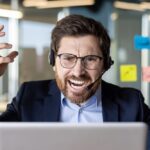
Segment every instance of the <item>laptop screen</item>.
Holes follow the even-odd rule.
[[[142,123],[99,123],[95,124],[91,123],[87,124],[57,123],[0,123],[0,150],[146,150],[146,144],[147,126]]]

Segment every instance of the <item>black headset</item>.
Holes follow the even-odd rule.
[[[108,56],[106,59],[106,61],[104,65],[105,69],[106,72],[114,63],[114,62],[111,57],[112,56]]]
[[[49,53],[48,60],[49,60],[49,64],[53,66],[55,65],[55,52],[52,48]]]
[[[49,56],[48,61],[49,59],[49,64],[53,66],[55,65],[55,51],[52,49],[51,48],[48,58]],[[105,70],[106,72],[111,66],[112,64],[113,66],[114,62],[110,56],[108,56],[107,60],[106,58],[106,63],[104,64]]]

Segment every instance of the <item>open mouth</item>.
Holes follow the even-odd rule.
[[[81,80],[74,80],[72,79],[68,81],[70,86],[74,89],[77,90],[81,90],[85,89],[86,85],[85,81]]]

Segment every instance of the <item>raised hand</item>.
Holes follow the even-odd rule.
[[[15,57],[19,54],[18,53],[17,51],[13,51],[6,56],[0,56],[0,76],[3,75],[9,63],[13,62]],[[7,49],[13,48],[12,47],[12,45],[8,43],[0,43],[0,50]],[[5,32],[3,32],[4,26],[2,25],[0,25],[0,37],[5,36]]]

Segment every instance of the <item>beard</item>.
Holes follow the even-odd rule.
[[[90,88],[87,88],[89,83],[91,84],[92,81],[89,75],[87,74],[89,73],[79,76],[81,77],[69,76],[64,78],[64,80],[61,80],[58,75],[56,70],[55,78],[56,78],[57,85],[62,93],[63,93],[63,95],[73,103],[78,104],[80,104],[87,101],[92,95],[94,95],[100,83],[100,79],[95,82]],[[83,81],[88,84],[87,85],[84,89],[78,92],[73,92],[68,88],[72,88],[68,86],[70,86],[70,82],[68,81],[72,80],[70,79],[79,81]]]

